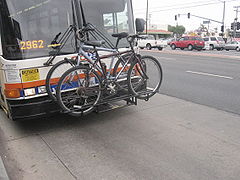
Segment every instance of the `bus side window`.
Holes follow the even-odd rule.
[[[124,10],[121,12],[117,12],[113,13],[103,14],[104,27],[109,33],[113,33],[128,32],[129,30],[128,19],[127,10],[127,6],[125,6]]]
[[[106,31],[110,34],[115,33],[117,32],[116,21],[116,17],[115,13],[111,13],[109,14],[105,14],[103,15],[104,27]]]

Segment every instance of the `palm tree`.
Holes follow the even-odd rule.
[[[209,34],[208,28],[203,25],[204,24],[200,24],[200,26],[197,31],[199,35],[202,35],[203,31],[204,33],[205,31],[208,36]]]

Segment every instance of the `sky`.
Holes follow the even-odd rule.
[[[226,28],[230,28],[231,24],[236,16],[236,8],[233,8],[240,5],[240,0],[148,0],[149,5],[150,23],[153,24],[167,24],[176,26],[177,24],[185,27],[187,31],[195,30],[206,20],[198,18],[191,16],[189,20],[186,14],[189,13],[193,15],[209,18],[218,21],[222,22],[223,18],[223,9],[224,5],[223,1],[225,1],[225,24]],[[147,0],[133,0],[134,16],[136,18],[146,18],[146,14]],[[212,29],[217,28],[220,32],[221,24],[210,21],[209,28]],[[180,14],[177,21],[175,21],[175,15],[177,15]],[[238,12],[239,10],[238,16],[240,22],[240,6]],[[209,25],[205,25],[206,27]]]

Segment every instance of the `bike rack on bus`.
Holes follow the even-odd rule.
[[[115,97],[103,99],[99,101],[100,102],[96,104],[96,108],[95,112],[99,113],[100,112],[105,112],[109,110],[116,109],[116,105],[112,107],[114,108],[110,108],[107,110],[101,110],[101,107],[99,106],[103,105],[110,104],[110,107],[111,107],[111,104],[115,102],[119,102],[119,101],[123,100],[127,103],[124,105],[118,106],[117,108],[120,108],[132,105],[137,105],[138,103],[137,104],[138,100],[138,97],[136,95],[130,94],[119,94],[121,95],[116,95]],[[149,97],[150,91],[148,92],[147,90],[143,90],[138,93],[139,95],[146,94],[147,94],[146,98],[142,100],[148,101],[150,97],[150,95]]]
[[[115,109],[117,109],[125,107],[132,105],[137,105],[138,99],[136,95],[128,94],[122,94],[120,95],[115,95],[113,98],[112,96],[101,99],[95,106],[95,111],[93,112],[100,113],[101,113],[109,111]],[[149,99],[149,93],[146,92],[148,91],[141,91],[139,94],[139,95],[148,93],[147,94],[147,97],[144,99],[142,100],[148,101]],[[113,104],[121,101],[125,101],[125,104],[120,104],[122,105],[117,104]],[[62,113],[66,113],[67,114],[71,112],[65,112],[61,111]],[[83,113],[82,111],[82,115],[83,117]]]
[[[100,102],[96,105],[96,107],[95,112],[97,113],[101,113],[109,111],[115,109],[117,109],[125,107],[132,105],[137,105],[137,99],[136,97],[126,96],[119,96],[121,97],[116,97],[111,99]],[[122,101],[122,100],[126,102],[123,104],[116,104],[121,101]]]

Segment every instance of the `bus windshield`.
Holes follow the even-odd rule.
[[[71,0],[0,0],[0,28],[3,57],[10,60],[18,60],[39,57],[45,57],[50,55],[57,49],[52,46],[53,39],[61,32],[61,36],[73,22],[73,16]],[[116,42],[111,36],[112,33],[125,32],[133,33],[133,23],[131,11],[131,5],[130,0],[104,0],[100,1],[92,0],[82,0],[83,8],[87,22],[92,24],[114,43]],[[75,43],[73,35],[68,40],[61,52],[61,54],[68,54],[75,53]],[[126,48],[127,42],[123,42],[119,45]]]
[[[83,9],[85,15],[86,21],[87,22],[92,24],[99,30],[115,45],[117,39],[110,36],[114,33],[127,32],[132,35],[134,32],[133,22],[131,1],[129,0],[97,0],[80,0],[82,1]],[[127,39],[122,39],[120,42],[118,47],[125,47],[129,46],[129,45],[126,40]]]

